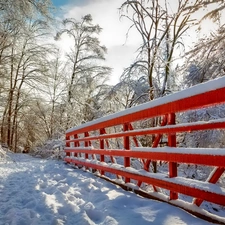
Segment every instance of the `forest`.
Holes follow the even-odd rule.
[[[108,81],[113,69],[108,66],[106,60],[107,46],[100,42],[99,36],[102,31],[101,24],[96,24],[90,13],[80,18],[66,18],[60,21],[55,18],[56,9],[50,0],[0,0],[0,129],[1,146],[6,146],[14,152],[31,151],[51,139],[61,139],[68,128],[150,101],[209,80],[225,75],[225,26],[224,19],[225,2],[221,0],[195,0],[191,1],[183,0],[174,0],[172,5],[169,0],[125,0],[118,7],[120,19],[131,21],[131,26],[127,28],[127,38],[129,38],[129,32],[133,29],[138,32],[141,44],[137,50],[134,62],[130,65],[124,65],[124,69],[117,84],[111,85]],[[213,143],[215,147],[222,147],[225,143],[225,133],[216,130],[202,132],[197,135],[191,132],[179,137],[180,147],[207,147]],[[184,122],[225,117],[225,105],[181,114],[177,117],[177,121]],[[186,47],[185,40],[190,37],[188,32],[200,33],[202,25],[206,21],[214,25],[214,31],[198,39],[191,49]],[[72,43],[70,51],[63,51],[58,46],[58,41],[66,36]],[[158,126],[158,121],[152,119],[136,126]],[[146,139],[141,141],[143,145],[151,145],[151,140]]]

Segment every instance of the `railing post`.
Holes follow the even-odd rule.
[[[218,167],[213,170],[215,171],[212,171],[210,176],[207,181],[207,182],[215,184],[224,172],[225,170],[225,168],[221,167]],[[195,198],[194,200],[193,198],[193,203],[198,206],[200,206],[202,204],[203,200],[204,199]]]
[[[89,146],[89,141],[85,141],[84,146],[87,147]],[[86,131],[84,134],[85,137],[88,137],[89,135],[88,131],[87,133]],[[88,155],[89,154],[85,153],[85,159],[88,159]]]
[[[70,140],[70,136],[66,135],[66,143],[66,147],[70,147],[70,143],[67,142],[68,141]],[[69,157],[70,157],[70,152],[66,152],[66,156]]]
[[[74,142],[74,147],[78,147],[79,145],[79,143],[78,142]],[[78,135],[76,134],[74,134],[74,139],[77,139],[78,137]],[[76,157],[79,155],[76,153],[73,155]]]
[[[100,149],[104,149],[104,139],[100,139]],[[104,155],[100,155],[100,161],[103,162],[104,162],[104,158],[105,160]],[[100,129],[100,135],[103,135],[105,132],[104,128],[102,129]],[[104,171],[102,169],[101,171],[101,175],[104,175]]]
[[[169,177],[172,178],[177,176],[177,163],[173,162],[169,162]],[[169,133],[168,136],[168,146],[172,147],[176,147],[176,133]],[[175,119],[176,117],[175,118],[175,113],[171,113],[169,114],[168,115],[168,125],[172,125],[176,123]],[[171,191],[170,192],[170,200],[174,200],[178,198],[178,193]]]
[[[124,136],[124,147],[125,151],[128,150],[130,150],[129,136]],[[130,157],[124,157],[124,167],[130,167]],[[129,129],[129,123],[125,123],[124,125],[123,123],[123,129],[124,131],[128,131]],[[125,183],[130,182],[130,178],[126,177],[125,178]]]
[[[139,147],[139,144],[137,139],[136,136],[131,137],[133,138],[134,143],[136,147]],[[131,126],[133,125],[129,123],[129,130],[134,130],[133,126]]]

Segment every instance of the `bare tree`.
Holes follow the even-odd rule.
[[[37,20],[35,19],[41,20],[46,22],[50,19],[52,22],[51,13],[52,9],[52,5],[50,0],[43,1],[33,0],[24,0],[18,1],[10,0],[4,1],[6,0],[0,0],[0,63],[1,65],[2,54],[4,50],[8,48],[12,43],[13,45],[13,36],[19,32],[19,29],[21,29],[27,21],[32,20]]]
[[[224,47],[225,41],[224,42],[225,35],[224,33],[225,29],[225,25],[223,25],[215,32],[211,33],[206,37],[201,39],[197,42],[192,50],[187,53],[186,58],[186,62],[184,65],[184,69],[187,68],[185,77],[186,83],[190,86],[200,83],[202,83],[215,78],[219,77],[224,76],[225,72],[225,60],[222,56],[224,55],[225,51]]]
[[[167,88],[168,80],[170,79],[172,63],[175,58],[176,48],[183,47],[182,41],[182,37],[191,26],[195,25],[200,21],[194,20],[194,13],[206,6],[212,5],[216,3],[221,5],[213,10],[209,11],[202,19],[208,17],[217,18],[218,14],[224,7],[224,1],[220,0],[215,1],[197,0],[194,1],[178,0],[172,2],[167,0],[143,0],[139,1],[135,0],[127,0],[120,7],[121,16],[129,19],[132,23],[130,28],[134,27],[139,33],[142,40],[142,44],[138,51],[137,60],[128,68],[131,71],[140,66],[147,76],[150,88],[150,101],[156,97],[163,96]],[[159,89],[156,88],[156,82]]]
[[[101,45],[98,36],[101,31],[100,25],[93,25],[91,15],[87,15],[82,17],[81,21],[77,21],[73,19],[67,19],[63,21],[64,29],[57,33],[56,38],[57,40],[62,34],[67,34],[72,39],[73,45],[70,52],[67,54],[68,62],[68,66],[67,70],[70,74],[68,86],[67,103],[67,107],[70,107],[69,111],[70,110],[74,109],[74,105],[81,106],[80,96],[82,95],[84,99],[86,94],[86,100],[83,104],[90,107],[90,95],[89,91],[86,92],[85,90],[90,90],[92,85],[98,80],[99,83],[97,85],[101,88],[100,84],[104,83],[110,71],[110,68],[103,65],[102,63],[105,59],[104,56],[106,52],[106,47]],[[67,121],[67,128],[70,124],[70,112],[68,112]],[[88,118],[84,118],[84,120],[89,120],[94,118],[90,117]],[[93,88],[97,91],[96,86],[91,88]]]
[[[2,101],[4,101],[4,107],[1,107],[1,111],[2,115],[1,120],[1,141],[6,143],[15,150],[17,145],[20,116],[19,111],[24,107],[23,96],[28,89],[33,87],[35,80],[38,81],[38,77],[44,69],[44,52],[46,49],[43,44],[37,44],[37,40],[40,40],[40,37],[46,34],[47,22],[52,20],[51,15],[52,6],[50,0],[43,1],[35,0],[23,0],[19,1],[9,0],[6,1],[0,0],[0,77],[1,83],[4,83],[0,92]]]
[[[66,64],[62,61],[60,56],[61,52],[57,49],[56,52],[53,52],[50,59],[47,61],[48,69],[45,73],[45,83],[39,93],[44,93],[46,99],[36,103],[38,109],[39,107],[41,112],[39,116],[43,119],[43,125],[45,128],[48,139],[52,138],[58,132],[62,131],[63,127],[62,120],[63,114],[59,112],[64,98],[66,94],[65,77],[64,75],[65,71]]]
[[[32,88],[41,81],[43,81],[42,76],[46,70],[46,62],[44,59],[50,51],[48,46],[44,44],[39,43],[41,36],[46,35],[46,23],[39,20],[33,21],[31,20],[29,24],[27,20],[25,25],[18,28],[18,32],[12,37],[12,42],[10,46],[5,50],[5,54],[7,59],[5,69],[8,75],[5,79],[7,81],[8,87],[7,91],[8,95],[2,119],[1,129],[1,133],[2,141],[7,143],[10,148],[16,149],[16,142],[15,138],[17,123],[18,112],[21,108],[21,95],[23,87],[28,88]],[[5,132],[7,129],[7,135]]]
[[[148,82],[145,76],[135,77],[134,79],[134,76],[129,76],[132,74],[128,73],[126,73],[121,76],[120,81],[119,83],[112,87],[111,92],[110,90],[109,95],[107,98],[114,102],[117,106],[118,109],[114,112],[128,108],[130,108],[136,105],[141,104],[148,101],[148,99],[149,87]]]
[[[41,1],[39,0],[22,0],[18,1],[10,0],[0,0],[0,8],[1,14],[6,14],[3,16],[7,15],[10,20],[16,20],[18,21],[21,16],[24,18],[30,18],[36,16],[43,17],[47,19],[51,19],[51,17],[50,12],[54,9],[50,0]]]

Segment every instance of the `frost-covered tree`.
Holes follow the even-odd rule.
[[[121,75],[120,82],[113,87],[109,93],[109,101],[112,101],[118,106],[118,110],[122,110],[128,108],[130,108],[136,105],[144,103],[148,101],[148,97],[149,89],[148,82],[145,76],[140,76],[137,80],[137,77],[131,76],[130,75],[132,74],[128,73]]]
[[[180,146],[187,147],[197,147],[208,148],[212,147],[215,148],[223,148],[225,143],[225,131],[223,130],[205,130],[207,131],[202,131],[190,132],[183,134],[180,140]],[[225,118],[225,105],[221,105],[221,106],[212,107],[205,109],[196,110],[184,113],[179,117],[180,122],[185,123],[200,121],[207,121],[216,119]]]
[[[171,89],[171,83],[170,79],[172,72],[175,67],[175,60],[180,57],[178,53],[185,53],[184,44],[182,38],[190,27],[200,23],[201,20],[205,18],[210,18],[214,20],[218,19],[222,10],[224,9],[225,5],[224,1],[220,0],[213,1],[201,0],[190,1],[182,0],[171,1],[165,0],[160,1],[158,0],[143,0],[139,1],[135,0],[126,0],[121,6],[120,11],[122,17],[125,17],[131,21],[131,25],[130,29],[134,27],[140,35],[142,42],[142,44],[138,50],[138,55],[136,61],[129,67],[130,71],[134,70],[138,67],[140,67],[148,78],[150,90],[150,100],[165,95],[167,90]],[[196,19],[196,15],[199,11],[203,11],[203,18]],[[205,16],[203,9],[209,10],[205,14]]]
[[[42,89],[38,92],[37,96],[42,94],[44,94],[44,100],[40,101],[38,105],[41,113],[39,115],[43,122],[43,127],[44,125],[46,133],[48,140],[54,136],[59,133],[64,131],[63,123],[64,115],[61,109],[62,108],[64,96],[66,95],[65,80],[64,74],[66,65],[60,57],[62,53],[57,49],[51,54],[51,58],[47,62],[47,68],[49,69],[44,72],[45,78],[45,82],[42,86]]]
[[[0,73],[4,72],[5,89],[4,93],[4,98],[6,102],[3,112],[1,127],[1,138],[4,143],[7,143],[10,148],[16,149],[16,136],[19,111],[23,107],[22,98],[22,94],[32,89],[42,82],[44,81],[44,72],[47,70],[45,58],[50,54],[50,46],[40,41],[43,36],[46,36],[46,34],[48,27],[46,23],[40,20],[27,20],[24,24],[17,28],[16,32],[11,38],[11,43],[6,50],[4,49],[3,57],[5,57],[4,62],[3,71]]]
[[[8,0],[6,1],[0,1],[0,79],[0,83],[2,88],[0,92],[1,98],[3,104],[0,108],[1,118],[1,142],[7,143],[10,148],[16,150],[17,144],[19,140],[19,131],[20,112],[26,104],[25,99],[27,100],[26,95],[28,93],[42,80],[40,74],[46,69],[44,57],[51,51],[46,51],[47,45],[46,47],[40,39],[49,32],[48,20],[50,19],[51,1],[28,0],[16,1]]]
[[[6,0],[0,0],[0,62],[1,64],[2,54],[6,48],[7,49],[13,42],[13,36],[18,33],[18,31],[27,21],[32,20],[37,20],[37,18],[40,22],[41,20],[46,22],[49,20],[51,20],[51,16],[52,4],[50,0],[22,0],[18,1],[10,0],[4,1]]]
[[[51,17],[50,12],[53,8],[52,4],[50,0],[22,0],[18,1],[10,0],[0,0],[0,7],[1,15],[8,16],[8,19],[12,20],[16,20],[19,21],[20,17],[26,18],[30,18],[34,16],[45,17],[46,19],[50,19]]]
[[[189,68],[186,77],[187,83],[190,83],[190,86],[197,83],[202,83],[215,78],[219,77],[224,76],[225,72],[225,60],[223,56],[225,53],[225,49],[224,47],[225,43],[224,39],[225,37],[224,32],[225,34],[225,23],[215,32],[200,40],[196,43],[194,48],[188,53],[187,57],[187,61],[185,65]]]
[[[64,19],[63,24],[64,28],[56,34],[56,39],[59,39],[63,35],[67,35],[72,39],[72,49],[66,54],[67,60],[68,58],[66,71],[68,71],[67,84],[67,96],[65,100],[65,104],[67,108],[65,111],[67,115],[67,128],[72,125],[80,124],[81,121],[87,121],[96,118],[96,112],[99,110],[100,106],[97,101],[96,96],[100,97],[103,90],[106,79],[111,69],[103,64],[105,59],[106,47],[102,45],[99,40],[99,35],[102,30],[99,25],[93,25],[91,14],[85,16],[79,21],[72,19]],[[75,115],[70,112],[76,112]]]
[[[225,63],[223,55],[225,54],[224,43],[224,25],[222,25],[217,32],[209,34],[207,38],[202,39],[197,42],[195,46],[189,53],[186,64],[187,70],[184,78],[185,80],[185,84],[184,88],[187,88],[197,84],[205,82],[225,75],[224,68],[224,63]],[[221,147],[224,145],[224,141],[225,135],[224,131],[214,130],[209,131],[195,132],[185,134],[182,141],[181,145],[189,147]],[[214,119],[225,118],[225,105],[219,105],[221,106],[212,107],[208,108],[181,114],[181,117],[178,119],[182,122],[192,122],[200,120],[208,121]]]
[[[123,3],[121,7],[121,12],[122,16],[128,18],[132,23],[131,27],[136,28],[142,40],[142,44],[139,49],[137,59],[130,67],[130,71],[137,67],[141,67],[148,79],[150,90],[150,101],[156,97],[163,96],[167,87],[167,83],[171,73],[171,70],[175,49],[181,46],[180,43],[182,36],[189,27],[192,22],[190,16],[193,10],[193,9],[186,10],[189,5],[189,1],[178,0],[172,5],[168,0],[160,1],[155,0],[153,1],[144,0],[138,1],[130,1],[128,0]],[[157,84],[157,89],[155,84]]]

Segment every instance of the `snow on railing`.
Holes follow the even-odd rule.
[[[225,77],[197,85],[189,89],[122,111],[81,125],[70,129],[66,131],[66,145],[65,150],[66,154],[65,161],[76,166],[83,166],[88,170],[92,169],[98,175],[102,177],[129,189],[131,187],[136,192],[141,193],[146,196],[165,201],[169,203],[180,207],[196,215],[211,221],[225,224],[225,219],[205,211],[199,207],[203,201],[210,202],[218,205],[225,206],[225,188],[216,184],[223,174],[225,169],[225,148],[176,148],[176,137],[177,133],[190,132],[204,130],[221,129],[225,129],[225,119],[218,119],[207,121],[199,121],[190,123],[176,124],[176,113],[199,109],[225,103]],[[183,165],[193,165],[210,166],[214,168],[207,179],[203,181],[178,176],[180,173],[179,169]],[[161,126],[142,129],[135,128],[139,122],[144,120],[161,117]],[[163,165],[168,165],[168,169],[161,172],[154,173],[151,169],[151,162],[154,166],[157,161],[163,163]],[[141,147],[141,137],[153,137],[154,137],[150,147]],[[167,138],[167,146],[162,148],[157,148],[164,134]],[[185,202],[182,195],[190,196],[192,203]],[[118,149],[122,142],[123,147]]]

